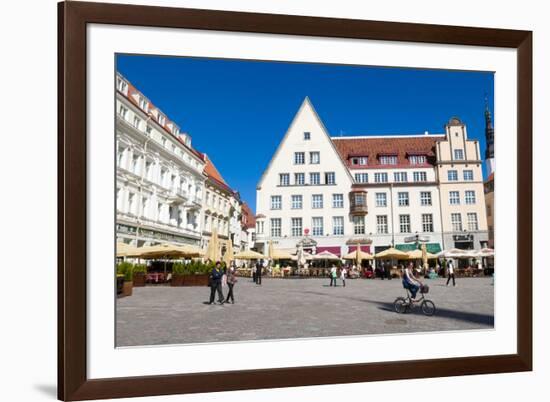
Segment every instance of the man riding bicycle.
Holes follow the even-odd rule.
[[[403,271],[403,275],[402,279],[403,287],[407,289],[411,292],[411,297],[412,301],[415,301],[417,293],[423,284],[418,280],[414,276],[413,271],[414,265],[413,267],[413,262],[409,262],[407,266]]]

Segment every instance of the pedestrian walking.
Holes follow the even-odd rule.
[[[262,275],[263,261],[261,260],[259,260],[256,265],[256,284],[261,285],[262,283]]]
[[[223,272],[221,268],[221,263],[217,261],[210,274],[209,283],[211,290],[210,295],[210,299],[208,304],[213,304],[216,292],[218,293],[218,302],[223,305],[224,301],[224,298],[222,290],[221,281],[222,275],[223,277]]]
[[[228,303],[234,304],[235,303],[234,296],[234,285],[235,285],[237,281],[236,272],[235,274],[235,269],[232,265],[232,267],[230,267],[227,273],[227,285],[229,289],[228,292],[225,302]]]
[[[335,265],[333,264],[330,271],[330,286],[333,286],[333,283],[336,288],[337,284],[336,286],[337,273],[337,269]]]
[[[448,260],[447,268],[448,274],[448,279],[446,285],[447,286],[449,286],[449,283],[452,277],[453,287],[457,286],[456,285],[455,280],[454,265],[452,261],[453,260]]]
[[[346,281],[345,283],[347,272],[347,270],[345,266],[341,269],[340,275],[341,281],[342,279],[343,287],[347,286],[346,285]]]

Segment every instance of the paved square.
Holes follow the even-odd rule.
[[[480,329],[492,329],[494,324],[493,284],[491,278],[457,278],[457,288],[446,287],[444,279],[424,280],[431,288],[427,296],[435,303],[438,312],[432,317],[425,317],[419,308],[408,314],[398,314],[393,311],[393,302],[396,297],[405,295],[400,280],[346,280],[346,287],[329,287],[329,279],[276,279],[264,278],[261,286],[253,284],[250,278],[240,278],[234,290],[236,304],[216,305],[204,305],[209,297],[210,287],[185,287],[151,286],[135,288],[133,296],[117,299],[116,346],[157,345],[225,341],[235,341],[391,333]]]

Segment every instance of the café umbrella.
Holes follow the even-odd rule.
[[[205,258],[211,261],[216,262],[220,260],[220,254],[218,236],[217,231],[215,228],[212,232],[211,237],[206,250],[205,254]]]
[[[235,254],[233,259],[246,260],[264,259],[266,258],[263,254],[256,252],[252,250],[246,250]]]
[[[223,261],[225,262],[227,267],[230,267],[231,263],[234,258],[233,248],[233,244],[231,239],[229,239],[229,243],[226,251],[223,257]]]
[[[374,258],[379,259],[407,259],[409,258],[408,254],[392,247],[391,247],[376,254],[375,254]]]
[[[138,248],[134,246],[121,242],[117,242],[116,247],[116,256],[119,257],[134,257],[138,256],[140,252]]]

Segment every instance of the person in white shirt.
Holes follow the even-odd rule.
[[[452,260],[448,260],[447,267],[448,275],[448,279],[446,285],[447,286],[449,286],[449,283],[452,277],[453,285],[454,286],[456,286],[454,270],[454,265],[452,261]]]
[[[337,274],[337,269],[335,265],[332,265],[330,272],[330,277],[331,281],[330,282],[330,286],[333,286],[333,283],[336,288],[337,284],[336,286]]]
[[[340,273],[340,277],[343,283],[344,288],[346,285],[345,281],[347,273],[347,270],[344,265],[341,269]]]

